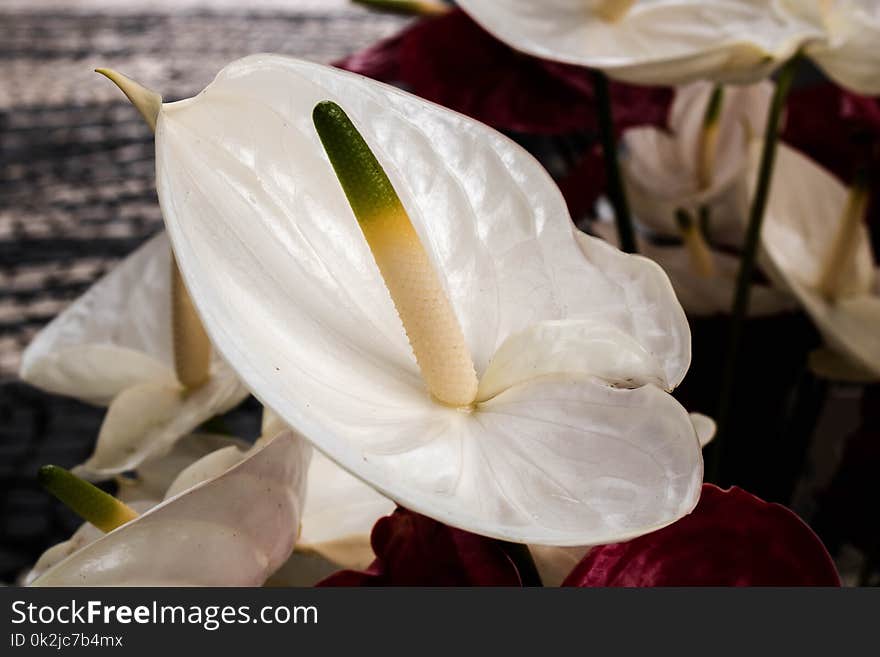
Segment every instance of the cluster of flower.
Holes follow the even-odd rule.
[[[171,103],[114,71],[102,71],[122,89],[156,132],[157,188],[167,231],[144,245],[41,331],[24,355],[21,378],[43,389],[109,407],[92,455],[71,473],[50,466],[41,472],[44,485],[89,521],[68,541],[47,551],[25,579],[34,584],[264,585],[494,584],[647,585],[680,584],[837,584],[837,573],[821,542],[791,511],[738,490],[703,484],[702,449],[716,430],[712,419],[688,412],[671,394],[691,366],[689,317],[727,312],[771,314],[803,306],[828,344],[812,358],[816,370],[851,381],[880,378],[878,279],[865,223],[875,147],[852,175],[852,190],[796,149],[778,143],[780,117],[796,63],[808,56],[840,85],[860,94],[880,94],[879,8],[856,0],[795,2],[612,0],[461,0],[462,12],[428,6],[435,15],[335,68],[273,55],[255,55],[230,64],[196,97]],[[596,127],[621,154],[590,150],[560,189],[536,159],[495,129],[552,134]],[[204,423],[250,395],[265,405],[262,435],[253,446],[231,437],[198,432]],[[878,104],[835,86],[825,97],[865,134],[880,135]],[[573,225],[570,210],[590,211],[606,187],[615,209],[599,209],[586,234]],[[116,479],[118,499],[85,482]],[[766,278],[742,274],[746,259],[756,257]],[[791,102],[789,125],[810,123]],[[436,57],[437,46],[455,41],[455,53]],[[632,85],[679,85],[670,104],[667,90]],[[405,85],[417,96],[357,74]],[[617,134],[602,103],[617,110]],[[764,79],[781,67],[777,85]]]

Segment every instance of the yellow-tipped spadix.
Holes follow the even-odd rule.
[[[88,482],[74,475],[65,469],[54,465],[47,465],[39,469],[38,481],[44,488],[82,518],[104,532],[109,532],[137,517],[138,513],[122,502]]]
[[[713,277],[715,273],[714,257],[706,242],[700,227],[686,210],[679,209],[676,213],[676,218],[684,244],[688,252],[691,263],[697,274],[705,278]]]
[[[831,302],[837,299],[844,276],[854,264],[854,256],[859,235],[859,228],[866,213],[869,199],[869,191],[863,176],[859,176],[858,180],[852,185],[843,214],[838,231],[823,263],[818,285],[818,290],[827,301]]]
[[[600,0],[594,11],[604,20],[608,22],[615,22],[620,20],[628,13],[635,1],[636,0]]]
[[[119,87],[139,112],[152,130],[155,131],[157,118],[162,105],[162,99],[161,95],[143,86],[124,75],[111,69],[99,68],[94,70],[106,77]]]
[[[206,382],[210,375],[211,344],[183,281],[172,253],[171,280],[172,333],[175,368],[179,382],[188,389],[196,388]],[[154,132],[162,103],[161,95],[143,86],[124,75],[111,69],[97,68],[97,72],[107,77],[122,90]]]
[[[478,383],[472,359],[460,326],[442,283],[401,202],[385,172],[363,138],[343,110],[335,103],[325,101],[316,106],[313,113],[315,127],[370,248],[403,324],[427,387],[434,397],[445,404],[461,407],[470,405],[476,397]]]
[[[723,101],[724,89],[723,85],[716,85],[711,95],[705,111],[698,145],[697,162],[697,176],[700,189],[708,189],[713,182],[715,162],[717,154],[718,137],[721,111]]]

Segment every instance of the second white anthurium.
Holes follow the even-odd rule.
[[[76,300],[37,335],[24,352],[20,375],[26,382],[53,393],[65,395],[99,405],[109,405],[93,454],[76,472],[90,479],[108,478],[167,452],[174,443],[209,419],[234,407],[249,394],[234,372],[213,349],[209,357],[206,380],[189,388],[182,386],[175,370],[175,327],[172,318],[172,257],[167,236],[163,233],[148,241]]]
[[[763,135],[773,87],[768,81],[746,86],[720,86],[705,82],[697,82],[677,88],[670,112],[667,131],[652,127],[633,128],[623,133],[622,171],[631,207],[640,227],[639,252],[657,261],[669,275],[681,303],[690,316],[702,316],[730,312],[739,266],[736,250],[741,246],[749,203],[748,174],[751,142]],[[788,294],[769,285],[754,284],[750,315],[767,315],[791,309],[796,305]],[[601,217],[595,231],[613,244],[616,240],[616,233],[609,217]]]
[[[775,2],[763,0],[559,0],[536,2],[529,0],[460,0],[458,4],[488,31],[515,48],[539,57],[598,69],[615,78],[639,84],[675,85],[701,79],[723,82],[743,82],[761,80],[797,52],[805,41],[824,37],[822,27],[793,13],[781,11]]]
[[[780,143],[777,155],[776,171],[771,189],[761,237],[769,273],[790,288],[815,323],[829,348],[861,370],[880,378],[880,279],[864,220],[868,199],[868,190],[858,183],[849,191],[831,174],[797,151]],[[824,369],[841,371],[841,366],[823,357]],[[753,167],[757,170],[757,144],[753,153]]]
[[[825,38],[810,41],[805,47],[806,54],[840,85],[863,95],[880,95],[880,49],[876,48],[880,36],[880,4],[875,0],[782,0],[782,5],[793,15],[811,22],[825,32]]]
[[[247,458],[222,470],[218,476],[206,480],[197,472],[182,472],[163,502],[151,507],[149,502],[132,503],[131,508],[135,514],[145,508],[144,512],[104,534],[92,525],[84,525],[70,540],[45,553],[29,577],[32,586],[260,586],[288,559],[297,537],[305,492],[305,479],[311,450],[308,444],[292,432],[286,431],[250,451]],[[222,450],[206,458],[221,459],[227,451]]]
[[[336,69],[273,55],[256,55],[231,64],[198,97],[161,106],[156,133],[158,188],[165,220],[183,276],[214,344],[261,401],[332,459],[402,505],[452,525],[494,537],[535,544],[580,545],[613,542],[667,525],[693,509],[703,475],[700,445],[688,414],[668,393],[685,375],[690,359],[690,332],[666,275],[650,260],[623,254],[600,240],[587,238],[578,243],[562,197],[542,167],[521,148],[484,125],[395,89]],[[328,99],[344,106],[358,129],[328,114],[324,144],[336,154],[332,167],[311,118],[316,105]],[[340,184],[353,178],[379,184],[355,205],[378,211],[378,223],[358,222]],[[396,233],[384,234],[383,199],[394,204],[389,219]],[[379,161],[364,146],[347,150],[361,136]]]

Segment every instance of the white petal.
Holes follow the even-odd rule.
[[[619,541],[667,525],[690,511],[699,496],[703,468],[696,433],[688,415],[672,397],[651,385],[631,390],[610,388],[595,381],[557,376],[540,379],[511,389],[480,406],[468,419],[469,438],[460,439],[464,475],[457,483],[456,494],[468,493],[477,503],[471,514],[494,515],[500,520],[494,534],[509,538],[519,524],[529,543],[560,545],[593,545]],[[422,467],[431,467],[428,453]],[[535,524],[541,531],[529,529]]]
[[[39,332],[24,353],[20,375],[22,379],[45,390],[105,405],[124,389],[143,382],[174,381],[169,298],[170,251],[167,238],[163,232],[150,240],[113,269]]]
[[[36,580],[33,585],[52,586],[259,586],[287,559],[295,543],[305,484],[305,474],[310,450],[305,442],[288,433],[279,436],[238,465],[221,475],[159,505],[73,554]]]
[[[769,272],[790,288],[813,320],[829,346],[847,358],[875,373],[880,373],[880,299],[875,292],[875,271],[867,230],[864,225],[859,226],[858,242],[842,285],[842,296],[835,302],[829,302],[816,290],[827,253],[834,241],[847,199],[847,191],[836,179],[810,160],[792,149],[780,144],[777,155],[777,165],[762,232],[762,242],[770,267]]]
[[[489,31],[512,46],[536,56],[600,69],[617,78],[643,84],[677,84],[703,78],[741,82],[764,78],[780,63],[792,56],[807,38],[821,35],[821,30],[807,22],[775,10],[771,3],[751,0],[639,0],[622,19],[615,22],[604,21],[597,15],[595,5],[583,0],[544,0],[539,3],[529,0],[460,0],[459,5]]]
[[[177,385],[146,383],[126,389],[113,400],[104,419],[93,454],[75,470],[78,475],[94,480],[135,469],[146,460],[166,454],[178,440],[190,433],[204,422],[231,409],[247,395],[247,391],[224,364],[221,375],[213,376],[196,390],[186,392]]]
[[[875,0],[835,0],[829,3],[801,0],[783,0],[786,9],[796,16],[808,20],[821,27],[827,32],[826,38],[815,40],[806,47],[807,54],[832,78],[839,84],[857,93],[865,95],[880,95],[880,51],[877,47],[877,42],[880,37],[880,7]],[[827,10],[824,15],[821,9],[824,5]]]
[[[480,382],[477,401],[485,401],[511,387],[538,377],[556,373],[579,374],[598,377],[615,386],[632,388],[648,383],[665,387],[665,376],[657,361],[639,343],[616,328],[596,320],[557,320],[539,323],[508,337],[495,354]]]
[[[832,304],[827,302],[821,295],[795,281],[791,281],[791,288],[815,323],[827,345],[843,357],[866,369],[876,376],[880,376],[880,297],[872,293],[844,299]]]
[[[93,543],[105,535],[105,533],[90,523],[83,523],[68,540],[59,543],[47,549],[39,558],[33,567],[22,579],[20,583],[23,586],[29,586],[40,576],[76,552]],[[158,503],[159,499],[135,501],[128,505],[137,512],[142,513]]]
[[[704,447],[714,438],[717,431],[717,426],[714,420],[710,417],[700,413],[690,413],[691,420],[698,437],[701,446]]]
[[[119,489],[116,497],[125,502],[144,499],[160,500],[166,497],[169,488],[181,472],[205,456],[227,447],[233,446],[245,450],[249,447],[245,442],[228,436],[204,433],[190,434],[178,441],[168,453],[153,459],[148,460],[138,465],[136,475],[132,477],[118,477]]]
[[[433,485],[452,471],[419,468],[402,478],[399,462],[371,457],[394,442],[397,452],[418,451],[458,413],[434,404],[426,394],[399,320],[373,260],[311,125],[311,110],[318,100],[340,101],[378,155],[441,273],[480,373],[505,337],[541,320],[600,318],[634,338],[661,363],[670,387],[681,381],[690,359],[690,330],[665,277],[655,265],[623,254],[595,239],[579,249],[561,194],[537,162],[509,140],[482,125],[387,86],[332,69],[277,56],[259,55],[231,64],[199,97],[164,106],[157,128],[158,183],[163,212],[184,278],[213,341],[255,394],[331,458],[398,501],[431,514],[474,504],[473,500],[454,501]]]
[[[780,143],[776,157],[776,166],[762,232],[762,244],[774,269],[767,273],[780,275],[786,283],[795,282],[802,286],[815,289],[818,285],[824,263],[833,244],[842,219],[849,192],[837,179],[811,160],[788,146]],[[867,226],[861,225],[858,232],[856,249],[841,286],[843,295],[854,296],[870,293],[874,283],[875,273]],[[757,143],[753,148],[753,171],[757,168],[760,147]]]
[[[322,454],[316,450],[310,466],[305,506],[298,548],[315,552],[345,568],[362,569],[371,563],[374,557],[370,542],[370,535],[374,524],[381,517],[391,514],[396,507],[395,503],[345,471]]]

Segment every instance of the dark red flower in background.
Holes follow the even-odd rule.
[[[417,21],[401,33],[336,63],[336,66],[379,80],[400,85],[419,96],[465,114],[500,130],[545,135],[596,131],[595,105],[590,72],[584,68],[550,62],[521,53],[494,38],[459,9],[441,16]],[[612,82],[611,91],[618,131],[634,125],[662,125],[665,121],[672,94],[668,88],[651,88]]]
[[[430,518],[399,507],[393,514],[379,519],[372,532],[371,542],[376,558],[367,570],[362,572],[348,570],[333,574],[317,585],[324,586],[521,586],[521,580],[516,567],[501,542],[444,525]]]
[[[654,586],[839,586],[839,576],[825,547],[809,527],[786,507],[764,501],[737,487],[726,490],[704,483],[700,502],[692,514],[663,529],[627,542],[595,548],[576,566],[563,585],[584,587],[611,586],[637,587]]]

